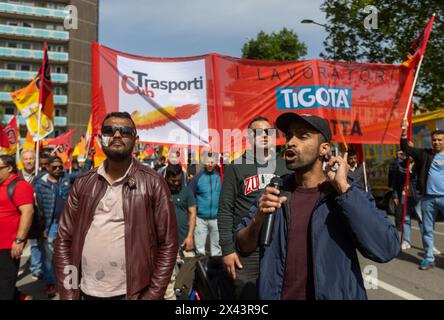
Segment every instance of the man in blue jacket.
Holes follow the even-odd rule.
[[[210,256],[221,256],[221,249],[219,243],[219,235],[217,221],[217,217],[219,198],[221,187],[221,181],[216,160],[218,158],[210,154],[203,157],[203,161],[205,168],[191,181],[190,188],[195,196],[197,201],[197,213],[195,233],[195,239],[194,239],[197,255],[205,255],[206,240],[209,233],[210,239]]]
[[[287,168],[294,172],[283,177],[283,185],[280,190],[268,186],[250,210],[250,215],[243,219],[237,230],[236,241],[237,248],[240,254],[248,254],[254,251],[260,242],[261,229],[267,215],[275,214],[271,245],[261,247],[260,276],[258,282],[258,295],[260,299],[316,300],[325,299],[367,299],[356,250],[367,258],[380,263],[389,261],[398,255],[400,247],[396,229],[385,213],[377,209],[373,198],[362,190],[359,184],[348,179],[347,155],[329,158],[331,133],[327,120],[314,116],[303,116],[292,113],[286,113],[279,116],[276,122],[277,128],[284,132],[287,138],[285,157]]]
[[[63,163],[60,157],[52,156],[48,162],[47,173],[43,175],[35,182],[34,187],[38,208],[45,221],[45,228],[43,237],[39,239],[39,245],[42,251],[43,269],[43,280],[46,284],[46,291],[48,298],[54,298],[57,292],[55,285],[56,281],[53,258],[54,248],[54,243],[57,234],[60,216],[69,193],[71,187],[69,174],[64,171]]]

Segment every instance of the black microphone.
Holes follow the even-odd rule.
[[[265,220],[266,219],[262,227],[261,234],[261,245],[264,246],[269,246],[272,240],[272,236],[274,225],[275,213],[270,213],[266,216]],[[278,189],[279,191],[281,186],[282,188],[283,183],[282,179],[280,177],[276,176],[271,179],[269,186]]]

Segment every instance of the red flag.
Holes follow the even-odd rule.
[[[56,146],[64,144],[69,140],[71,140],[72,133],[73,134],[76,130],[76,128],[68,131],[66,134],[58,136],[59,137],[46,139],[41,142],[42,143],[42,147],[51,146]]]
[[[5,130],[5,128],[0,122],[0,148],[3,149],[9,149],[9,143],[8,138],[4,130]]]
[[[2,131],[0,141],[1,139],[0,146],[4,152],[10,154],[16,152],[17,145],[19,137],[19,132],[18,130],[16,116],[13,116],[9,122],[5,127],[1,127]]]
[[[42,113],[45,114],[52,122],[54,119],[54,105],[52,91],[52,86],[48,56],[46,42],[44,42],[44,51],[42,64],[41,68],[39,72],[40,78],[39,88],[40,90],[39,98],[39,102],[42,106]]]
[[[71,149],[72,145],[72,135],[75,131],[76,129],[72,130],[71,130],[65,134],[60,136],[56,138],[43,140],[42,143],[42,147],[48,146],[51,145],[56,146],[56,147],[53,152],[54,153],[61,158],[64,164],[68,163],[69,157],[69,153]]]
[[[433,14],[425,28],[415,40],[411,45],[408,51],[407,56],[408,60],[404,61],[403,65],[410,68],[414,67],[418,64],[420,59],[425,53],[428,41],[432,28],[435,17],[435,14]]]

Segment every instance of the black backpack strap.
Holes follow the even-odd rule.
[[[16,206],[14,202],[13,197],[15,189],[15,187],[18,181],[23,180],[19,178],[15,178],[7,187],[7,193],[10,200],[14,205],[15,206]]]

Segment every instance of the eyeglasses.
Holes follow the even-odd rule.
[[[51,166],[49,167],[53,170],[58,170],[56,169],[62,170],[65,168],[61,165],[57,166]]]
[[[118,130],[122,136],[122,137],[131,138],[135,136],[136,136],[136,129],[132,127],[124,126],[103,126],[101,131],[103,136],[109,137],[113,137]]]
[[[255,136],[261,136],[265,134],[265,135],[269,136],[275,133],[275,129],[271,128],[261,129],[263,128],[258,128],[256,129],[252,129],[253,132]]]

